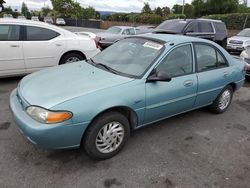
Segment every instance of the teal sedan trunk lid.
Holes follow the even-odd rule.
[[[22,80],[18,88],[20,94],[30,105],[34,105],[41,106],[48,109],[56,105],[66,101],[82,95],[86,95],[93,92],[107,88],[117,86],[133,80],[133,79],[117,75],[113,73],[101,69],[87,63],[83,61],[84,62],[80,62],[59,66],[55,68],[51,68],[40,71],[27,76]]]

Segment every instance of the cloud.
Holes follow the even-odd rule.
[[[144,4],[144,2],[148,2],[149,3],[151,8],[153,9],[158,6],[162,7],[166,6],[171,7],[176,3],[180,4],[184,1],[182,0],[93,0],[74,0],[75,2],[77,1],[78,2],[84,7],[92,6],[93,7],[97,10],[106,11],[110,11],[131,12],[140,12]],[[20,8],[23,1],[26,3],[29,9],[39,9],[44,6],[48,6],[52,7],[50,0],[5,0],[7,5]],[[190,0],[186,0],[186,3],[190,3],[192,1]]]

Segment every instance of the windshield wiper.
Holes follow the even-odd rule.
[[[100,63],[96,63],[96,66],[100,66],[104,68],[110,72],[111,72],[115,74],[119,74],[120,72],[104,64]]]
[[[102,67],[110,72],[111,72],[115,74],[120,74],[120,72],[106,65],[101,63],[96,63],[92,58],[88,59],[90,60],[93,65],[94,63],[94,66],[97,66]]]

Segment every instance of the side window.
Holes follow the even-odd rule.
[[[195,48],[197,61],[197,65],[198,71],[199,72],[207,71],[227,66],[227,63],[224,57],[222,57],[220,53],[212,47],[207,45],[198,44],[194,46],[196,47]]]
[[[135,29],[131,28],[130,30],[129,28],[129,34],[131,35],[135,35]]]
[[[195,33],[199,32],[198,26],[198,22],[194,22],[190,23],[185,31],[187,33]]]
[[[170,76],[173,77],[184,75],[192,73],[193,62],[191,45],[185,45],[176,48],[168,54],[168,55],[160,64],[156,69],[158,71],[163,71]]]
[[[213,32],[213,29],[211,23],[207,22],[201,22],[199,23],[200,25],[200,32],[205,33],[209,33]]]
[[[0,25],[0,41],[15,41],[19,40],[20,30],[20,26],[12,25]]]
[[[213,24],[218,34],[219,33],[225,33],[226,35],[227,31],[226,27],[224,23],[221,23],[213,22]]]
[[[27,29],[27,40],[30,41],[41,41],[50,40],[60,35],[60,34],[52,30],[39,27],[28,26],[26,27]]]
[[[125,29],[122,33],[124,35],[129,35],[129,29]]]
[[[228,66],[228,64],[224,57],[218,52],[217,51],[217,56],[218,66],[217,64],[218,68],[220,68]]]

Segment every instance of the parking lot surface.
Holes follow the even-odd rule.
[[[250,83],[246,83],[240,90],[235,93],[233,101],[228,111],[220,115],[211,114],[207,109],[202,109],[180,115],[154,124],[133,132],[128,142],[123,150],[116,156],[108,160],[102,161],[95,161],[88,158],[83,150],[64,150],[52,151],[46,150],[32,144],[23,137],[16,127],[9,110],[8,103],[10,93],[17,85],[21,77],[0,79],[0,187],[15,187],[20,188],[25,187],[79,187],[83,188],[102,187],[106,188],[113,187],[117,187],[170,188],[174,187],[183,188],[218,187],[233,188],[245,188],[249,187],[250,177]],[[69,30],[76,31],[83,30],[87,29],[70,27]],[[98,32],[98,30],[89,30],[93,32]]]
[[[0,187],[120,187],[231,187],[244,188],[249,187],[250,175],[250,84],[246,84],[235,94],[233,102],[231,106],[227,112],[221,115],[215,115],[204,109],[198,110],[184,114],[168,119],[133,132],[126,146],[122,152],[113,158],[105,161],[94,161],[88,158],[82,150],[73,150],[51,151],[45,150],[34,145],[28,141],[19,133],[11,116],[8,106],[8,100],[11,90],[15,88],[21,78],[17,77],[15,78],[8,78],[0,80]]]

